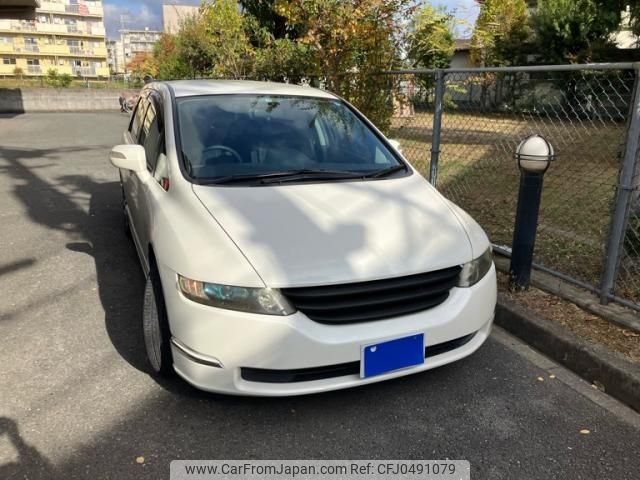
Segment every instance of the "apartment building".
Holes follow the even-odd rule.
[[[67,74],[83,77],[96,77],[109,75],[103,18],[103,8],[101,0],[42,0],[33,20],[0,19],[0,75],[17,75],[34,76],[45,75],[49,69],[56,69],[59,74]]]
[[[110,58],[109,62],[114,66],[113,73],[127,73],[127,65],[138,53],[148,53],[152,52],[155,44],[160,38],[163,32],[146,28],[142,30],[120,30],[120,40],[114,41],[113,48],[110,52]]]
[[[17,19],[31,19],[35,18],[35,9],[40,6],[40,0],[0,0],[0,18]]]
[[[174,34],[178,33],[183,22],[187,19],[197,17],[199,13],[199,6],[168,4],[162,4],[163,24],[163,29],[165,33]]]
[[[118,51],[121,51],[121,47],[119,47],[119,42],[115,40],[106,40],[107,56],[107,62],[109,70],[112,74],[121,73],[121,64],[120,66],[121,59],[118,55]]]

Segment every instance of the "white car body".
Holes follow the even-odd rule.
[[[337,98],[326,92],[310,88],[270,83],[217,81],[185,81],[149,84],[143,92],[154,95],[163,114],[166,151],[163,180],[146,169],[130,170],[121,167],[121,177],[134,241],[145,273],[149,274],[152,254],[158,269],[171,332],[171,349],[175,371],[194,387],[213,392],[271,396],[305,394],[357,386],[423,371],[464,358],[480,347],[490,333],[496,301],[496,277],[493,265],[480,281],[467,289],[454,286],[441,304],[419,312],[361,323],[329,324],[316,322],[300,311],[284,316],[249,313],[199,304],[185,297],[178,286],[178,276],[224,285],[279,289],[336,285],[403,277],[463,265],[479,257],[491,246],[484,232],[466,213],[444,198],[413,167],[407,176],[379,180],[271,185],[258,187],[199,185],[188,180],[181,170],[174,128],[174,99],[191,96],[241,93]],[[422,332],[428,353],[430,346],[452,346],[424,359],[424,363],[366,378],[353,370],[361,359],[363,347],[389,339],[400,338]],[[301,372],[349,364],[348,374],[304,381],[257,381],[246,376],[243,370]],[[125,144],[137,143],[129,131],[125,132]],[[168,179],[169,188],[159,183]]]

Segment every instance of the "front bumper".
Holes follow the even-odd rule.
[[[470,288],[454,288],[446,301],[437,307],[418,313],[390,319],[347,325],[327,325],[312,321],[300,312],[284,317],[260,315],[219,309],[195,303],[182,296],[176,285],[176,273],[161,265],[160,270],[173,340],[172,347],[175,371],[193,386],[206,391],[244,395],[281,396],[314,393],[368,384],[431,369],[466,357],[479,348],[490,333],[496,301],[496,276],[494,268],[477,284]],[[425,364],[365,379],[353,374],[317,380],[286,383],[271,383],[244,380],[240,369],[295,370],[360,361],[361,346],[415,333],[424,333],[426,347],[442,344],[475,333],[471,339],[459,347],[425,359]]]

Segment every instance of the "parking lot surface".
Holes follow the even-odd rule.
[[[0,479],[148,479],[167,478],[172,459],[466,459],[472,463],[472,478],[506,478],[637,479],[640,468],[640,417],[498,329],[478,352],[466,360],[433,371],[367,387],[312,396],[277,399],[226,397],[199,392],[178,380],[159,380],[149,374],[145,359],[140,319],[143,279],[133,247],[123,232],[117,171],[108,164],[107,153],[120,139],[128,118],[119,114],[88,113],[80,114],[32,114],[0,117]]]

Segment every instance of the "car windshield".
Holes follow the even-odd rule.
[[[340,100],[305,97],[258,95],[212,95],[177,99],[177,106],[182,153],[185,167],[191,178],[201,180],[230,179],[291,175],[324,175],[324,179],[381,174],[404,170],[403,166],[366,124]]]

